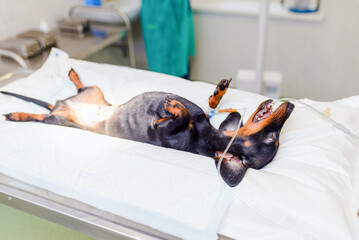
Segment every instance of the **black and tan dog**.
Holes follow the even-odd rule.
[[[27,121],[36,121],[51,124],[74,127],[116,137],[138,141],[194,153],[214,158],[217,165],[219,159],[232,137],[236,135],[235,139],[228,152],[224,157],[221,165],[220,173],[225,182],[230,186],[235,186],[239,184],[248,168],[260,169],[269,163],[275,156],[279,145],[279,134],[284,123],[294,109],[294,105],[288,102],[281,104],[272,114],[272,99],[263,102],[236,134],[236,130],[241,116],[238,112],[232,112],[220,126],[218,130],[211,126],[208,117],[200,107],[184,98],[174,94],[161,92],[149,92],[138,95],[123,105],[113,106],[106,101],[102,92],[97,86],[84,87],[75,71],[71,69],[69,73],[70,78],[78,90],[78,94],[58,102],[53,106],[44,102],[12,93],[2,92],[4,94],[11,95],[40,105],[50,110],[49,114],[32,114],[20,112],[11,113],[4,115],[6,120],[22,122]],[[213,109],[217,106],[228,87],[230,80],[223,79],[218,85],[214,93],[209,100],[209,104]]]

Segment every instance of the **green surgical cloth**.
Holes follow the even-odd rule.
[[[145,44],[149,70],[177,76],[184,76],[188,74],[188,69],[189,65],[188,60],[188,56],[194,56],[195,53],[194,38],[193,13],[188,0],[142,0],[141,16],[142,28]]]

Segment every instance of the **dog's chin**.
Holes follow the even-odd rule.
[[[223,160],[219,166],[218,162],[219,162],[218,154],[215,158],[215,162],[218,169],[219,167],[219,172],[222,178],[225,182],[227,184],[231,187],[235,187],[236,186],[241,182],[244,177],[246,171],[247,171],[248,167],[242,163],[244,162],[238,158],[233,156],[234,155],[228,154],[232,157],[224,157]]]

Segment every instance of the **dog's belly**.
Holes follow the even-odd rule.
[[[66,101],[66,105],[71,109],[71,113],[73,121],[82,126],[84,129],[104,134],[109,135],[108,133],[104,132],[103,126],[113,115],[117,108],[113,106],[91,104],[78,102],[74,102],[70,100]]]

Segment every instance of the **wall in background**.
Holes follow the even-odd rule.
[[[307,97],[316,100],[331,100],[359,94],[359,14],[359,1],[351,0],[338,1],[332,0],[322,1],[322,10],[325,14],[325,21],[317,23],[269,19],[267,53],[265,61],[265,69],[283,71],[282,95],[300,98]],[[216,83],[223,78],[235,77],[238,69],[254,69],[257,31],[257,18],[232,14],[227,15],[199,12],[195,12],[196,48],[197,54],[192,63],[192,71],[191,78],[195,80],[203,80]],[[235,4],[232,0],[228,2]]]

